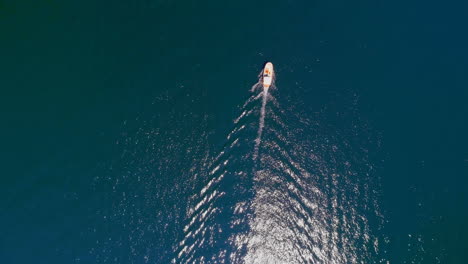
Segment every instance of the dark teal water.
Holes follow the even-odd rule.
[[[0,178],[0,263],[467,263],[468,197],[466,193],[468,157],[466,149],[468,65],[465,4],[418,1],[260,1],[253,3],[246,1],[143,1],[5,1],[0,4],[1,173]],[[276,85],[267,95],[250,90],[266,60],[275,63]]]

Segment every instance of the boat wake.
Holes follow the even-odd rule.
[[[354,144],[354,138],[341,136],[341,131],[334,132],[320,114],[313,119],[290,106],[287,110],[282,107],[282,101],[277,99],[263,87],[261,78],[252,88],[252,92],[262,89],[260,93],[254,93],[240,109],[241,114],[234,121],[234,127],[227,137],[227,142],[210,166],[207,182],[194,201],[187,218],[189,223],[184,227],[185,236],[178,246],[172,263],[356,263],[385,262],[385,247],[388,239],[375,234],[383,228],[384,218],[379,207],[379,181],[374,169],[373,161],[369,154],[372,144]],[[367,137],[365,123],[362,128],[355,123],[350,134]],[[249,136],[254,133],[255,140]],[[287,105],[295,105],[287,101]]]

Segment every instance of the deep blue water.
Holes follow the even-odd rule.
[[[1,173],[0,178],[0,263],[466,263],[468,259],[468,197],[466,193],[468,157],[466,148],[468,67],[466,4],[419,1],[230,1],[145,1],[7,1],[0,4]],[[276,86],[264,94],[261,89],[250,92],[267,60],[275,64]]]

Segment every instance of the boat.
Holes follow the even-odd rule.
[[[265,65],[263,72],[263,76],[262,74],[263,79],[262,84],[263,82],[263,87],[264,89],[268,89],[272,84],[274,75],[273,65],[271,62],[267,62]]]

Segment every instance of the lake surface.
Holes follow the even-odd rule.
[[[38,2],[8,1],[0,5],[0,82],[1,96],[0,257],[0,263],[464,263],[468,262],[467,128],[468,59],[465,11],[467,4],[395,1],[178,1],[119,1],[46,1]],[[252,87],[259,81],[258,76],[267,60],[275,64],[276,84],[266,92]]]

